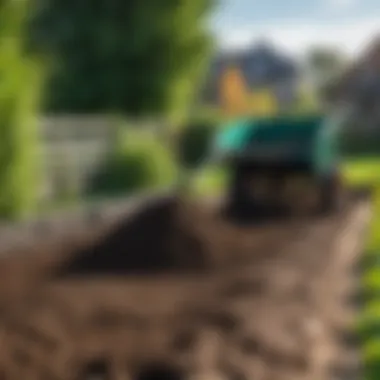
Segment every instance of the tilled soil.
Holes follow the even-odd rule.
[[[337,358],[347,357],[342,339],[351,315],[345,302],[353,276],[350,272],[359,251],[364,228],[369,212],[367,204],[362,201],[352,202],[341,214],[323,218],[301,219],[243,226],[234,225],[220,217],[213,207],[166,198],[150,203],[115,226],[79,233],[74,246],[72,237],[50,243],[34,251],[5,259],[0,263],[2,300],[0,365],[6,379],[37,378],[82,379],[95,374],[111,379],[171,379],[200,378],[272,380],[332,379],[354,363],[350,360],[338,362]]]

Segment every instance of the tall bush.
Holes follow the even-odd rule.
[[[36,121],[41,75],[37,62],[26,56],[24,49],[24,25],[27,19],[28,7],[24,0],[14,1],[8,0],[2,2],[0,6],[0,218],[13,219],[25,216],[34,210],[37,202],[37,187],[38,181],[37,160],[37,147],[38,137],[36,127]]]
[[[177,168],[170,151],[150,132],[134,132],[128,131],[121,133],[119,141],[113,152],[105,163],[96,174],[90,183],[89,193],[102,196],[123,195],[144,190],[154,190],[159,188],[168,187],[174,183],[177,173]]]

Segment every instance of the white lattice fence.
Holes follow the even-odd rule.
[[[80,193],[83,189],[89,177],[99,166],[104,160],[111,148],[116,135],[118,125],[116,121],[109,118],[96,116],[86,116],[78,117],[65,116],[59,117],[45,118],[41,120],[40,127],[42,141],[41,160],[43,167],[43,177],[41,187],[41,196],[43,200],[50,200],[65,195]]]

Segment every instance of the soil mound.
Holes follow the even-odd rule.
[[[70,260],[59,268],[56,274],[60,277],[83,275],[124,275],[128,274],[139,275],[165,272],[178,272],[195,270],[200,271],[208,268],[207,256],[199,238],[189,228],[185,228],[180,212],[182,204],[179,199],[172,197],[150,202],[134,215],[129,216],[100,238],[88,246],[77,251]]]
[[[149,202],[101,234],[93,237],[90,242],[77,249],[71,250],[70,259],[66,256],[52,277],[65,278],[95,276],[136,275],[141,276],[159,274],[198,274],[232,268],[248,261],[266,259],[270,258],[271,252],[276,252],[297,236],[302,234],[305,224],[302,220],[289,221],[285,226],[281,220],[254,226],[239,225],[224,217],[219,208],[177,197],[166,197]]]

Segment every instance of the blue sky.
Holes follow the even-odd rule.
[[[267,37],[290,51],[302,54],[310,45],[321,44],[327,44],[336,46],[350,54],[356,54],[370,38],[380,31],[380,0],[220,0],[221,4],[213,16],[211,24],[222,45],[228,47],[243,46],[250,42],[263,37]]]

